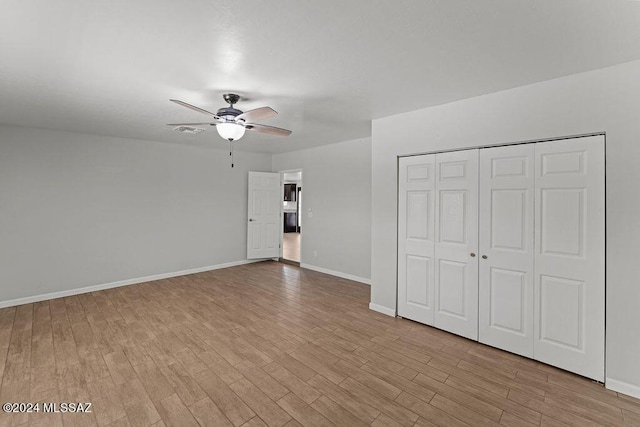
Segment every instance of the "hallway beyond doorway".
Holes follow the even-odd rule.
[[[284,233],[283,238],[283,259],[296,262],[300,262],[300,233],[296,232],[289,233]]]

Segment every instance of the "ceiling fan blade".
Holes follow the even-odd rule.
[[[270,107],[262,107],[247,111],[237,116],[235,120],[243,120],[246,122],[255,122],[260,121],[274,117],[278,114],[277,112]]]
[[[248,130],[279,136],[287,136],[293,133],[289,130],[281,128],[270,126],[259,124],[246,124],[245,127]]]
[[[215,126],[216,124],[217,123],[212,123],[206,122],[208,123],[175,123],[167,124],[167,126],[201,126],[208,125]]]
[[[195,106],[179,100],[171,99],[170,100],[170,101],[185,107],[193,110],[210,116],[218,120],[219,118],[217,115],[208,111]]]

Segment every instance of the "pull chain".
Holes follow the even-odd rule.
[[[234,166],[233,147],[233,140],[231,139],[229,139],[230,144],[230,149],[231,165],[232,169]]]

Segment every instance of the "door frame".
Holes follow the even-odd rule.
[[[446,153],[455,151],[459,151],[477,149],[494,148],[498,147],[519,145],[526,144],[533,144],[538,143],[582,138],[596,136],[605,136],[605,149],[606,147],[606,132],[600,131],[601,132],[596,132],[572,135],[567,136],[553,137],[541,139],[534,139],[509,142],[501,142],[499,143],[460,147],[448,149],[444,149],[433,151],[417,152],[400,155],[396,155],[397,159],[405,157],[419,156],[433,154]]]
[[[303,168],[296,168],[294,169],[289,169],[279,170],[278,172],[280,175],[280,221],[279,232],[280,240],[279,244],[280,248],[279,255],[279,260],[283,259],[284,223],[284,208],[283,204],[284,196],[284,173],[291,173],[300,172],[301,176],[300,182],[297,183],[296,188],[296,197],[297,203],[299,203],[297,198],[298,196],[297,192],[298,187],[302,187],[303,181]],[[302,238],[301,227],[300,230],[300,264],[302,261]],[[300,216],[302,216],[302,211],[300,211]],[[299,217],[298,220],[299,223]]]

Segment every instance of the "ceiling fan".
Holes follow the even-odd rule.
[[[230,142],[230,156],[233,156],[233,151],[232,142],[238,140],[244,136],[246,130],[254,131],[267,134],[279,136],[287,136],[291,134],[291,130],[255,123],[255,122],[271,118],[279,114],[274,110],[267,106],[258,108],[244,112],[233,107],[239,101],[240,95],[230,93],[222,95],[224,99],[230,106],[219,109],[216,114],[179,100],[173,99],[169,101],[209,116],[214,120],[213,122],[193,123],[175,123],[167,125],[172,127],[181,126],[201,126],[206,125],[215,126],[220,136]],[[233,167],[233,158],[231,167]]]

